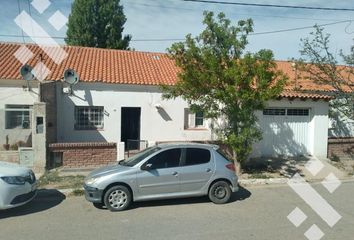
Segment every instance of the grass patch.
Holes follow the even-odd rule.
[[[260,173],[253,173],[249,175],[249,178],[258,179],[268,179],[273,177],[271,176],[270,176],[265,173],[258,172]]]
[[[69,196],[83,196],[84,194],[84,190],[82,189],[76,189],[71,193],[70,192]]]
[[[63,189],[73,188],[75,189],[82,188],[84,181],[85,176],[80,175],[72,176],[60,176],[58,171],[48,171],[42,176],[38,179],[39,188],[40,187],[50,187],[54,188]]]

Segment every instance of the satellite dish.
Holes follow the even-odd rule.
[[[27,81],[33,80],[34,78],[34,76],[32,72],[33,68],[29,65],[26,64],[24,65],[20,68],[20,73],[23,79]]]
[[[79,75],[72,69],[66,69],[64,73],[64,81],[70,85],[74,85],[78,83],[79,81]]]

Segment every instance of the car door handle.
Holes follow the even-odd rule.
[[[172,174],[172,175],[177,176],[178,176],[178,172],[174,171]]]
[[[208,168],[207,167],[206,172],[210,173],[208,172],[211,172],[211,170],[212,169]]]

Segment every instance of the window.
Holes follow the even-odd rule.
[[[27,129],[31,128],[31,116],[32,106],[28,105],[6,105],[5,108],[5,128],[8,129],[14,129],[16,128]]]
[[[185,129],[196,128],[203,128],[205,125],[204,117],[204,113],[200,111],[196,112],[189,111],[191,110],[187,108],[186,107],[184,114],[185,118],[184,127]]]
[[[285,116],[283,115],[292,116],[309,116],[309,109],[301,108],[291,108],[287,109],[283,108],[268,108],[263,110],[263,115],[280,115]]]
[[[195,125],[196,127],[200,126],[204,126],[204,116],[203,112],[196,112],[195,115]]]
[[[179,148],[175,148],[177,149],[172,149],[166,150],[156,155],[149,160],[148,163],[152,164],[152,169],[155,169],[170,168],[179,166],[180,159],[181,153],[181,149]]]
[[[208,163],[210,160],[211,155],[209,150],[205,149],[197,148],[186,148],[186,155],[185,164],[183,164],[187,166],[192,165],[194,165]]]
[[[75,129],[80,130],[86,130],[103,129],[104,123],[104,107],[86,107],[78,106],[76,107],[75,108]]]
[[[285,109],[282,109],[278,108],[280,109],[274,108],[267,108],[269,109],[264,109],[263,111],[263,115],[285,115]]]
[[[308,116],[309,114],[309,109],[287,109],[287,115],[292,116]]]

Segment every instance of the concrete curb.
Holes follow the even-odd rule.
[[[239,179],[239,183],[243,185],[262,185],[279,184],[285,184],[290,179],[286,178],[269,178],[267,179]]]
[[[267,179],[239,179],[239,183],[242,185],[269,185],[282,184],[286,184],[290,178],[271,178]],[[349,177],[339,178],[340,181],[345,182],[349,182],[354,181],[354,176],[347,176]],[[320,183],[325,179],[306,179],[306,182],[311,183]]]
[[[71,189],[57,189],[58,191],[65,195],[68,195],[72,193],[76,190],[84,190],[84,188],[78,188],[74,189],[70,188]]]

